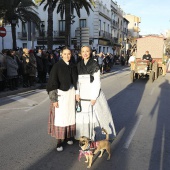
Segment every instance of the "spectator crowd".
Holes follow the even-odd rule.
[[[35,50],[30,50],[27,48],[22,48],[15,50],[5,49],[0,52],[0,91],[9,90],[15,90],[22,86],[24,88],[33,86],[37,83],[43,84],[47,82],[47,78],[54,64],[60,60],[61,58],[61,54],[59,49],[56,49],[52,51],[39,49]],[[93,53],[93,58],[98,61],[99,67],[100,65],[100,70],[101,74],[103,74],[110,71],[111,67],[114,65],[119,64],[123,65],[128,64],[125,57],[122,55],[120,56],[109,53],[103,54],[105,53],[101,52],[98,54],[94,50]],[[75,64],[76,64],[81,60],[81,56],[78,50],[72,50],[72,54],[71,61]]]

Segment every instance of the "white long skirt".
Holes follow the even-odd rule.
[[[76,134],[75,139],[79,139],[81,136],[85,136],[93,140],[100,140],[105,139],[105,136],[102,132],[101,128],[105,128],[109,135],[109,136],[110,139],[114,139],[116,136],[116,132],[111,112],[104,94],[102,90],[101,90],[100,94],[96,101],[95,105],[92,108],[90,101],[81,101],[82,111],[76,113]]]

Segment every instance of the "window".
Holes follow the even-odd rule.
[[[80,24],[79,22],[80,26],[81,27],[86,27],[86,19],[80,19]]]
[[[59,20],[59,31],[64,32],[65,30],[65,20]]]
[[[101,30],[101,20],[99,20],[99,30]]]
[[[99,53],[103,51],[101,51],[101,46],[99,46]]]
[[[22,22],[22,31],[24,34],[27,30],[26,29],[26,23]]]
[[[105,22],[103,22],[103,31],[105,31]]]
[[[105,53],[105,47],[103,47],[103,53]]]
[[[109,25],[108,23],[108,28],[107,32],[109,33],[110,32],[109,29]]]
[[[23,48],[27,48],[27,43],[24,43],[22,44]]]

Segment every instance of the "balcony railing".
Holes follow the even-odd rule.
[[[48,37],[47,36],[47,31],[43,31],[45,32],[36,32],[35,36],[38,38]]]
[[[64,37],[65,35],[65,31],[53,31],[53,38]],[[34,34],[35,38],[39,38],[40,39],[44,37],[45,39],[47,36],[47,31],[44,32],[44,34],[41,32],[37,31],[36,33],[35,31],[35,36]],[[18,39],[27,39],[27,32],[18,32]]]
[[[118,22],[113,19],[112,22],[111,22],[113,27],[118,28]]]
[[[111,37],[111,33],[101,30],[99,32],[99,37],[109,39],[111,39],[112,35]]]
[[[27,32],[18,32],[18,38],[21,39],[26,39],[27,37]]]

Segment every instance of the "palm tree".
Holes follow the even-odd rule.
[[[60,0],[60,2],[57,9],[57,13],[60,13],[62,20],[65,13],[65,44],[66,46],[70,45],[70,36],[71,20],[71,15],[73,14],[74,8],[79,18],[81,16],[80,11],[82,8],[86,8],[85,9],[88,15],[90,15],[90,10],[92,10],[92,6],[96,7],[95,6],[94,0],[89,0],[89,2],[86,0]]]
[[[48,6],[48,20],[47,33],[48,37],[47,35],[47,48],[50,50],[52,50],[53,46],[53,12],[55,8],[57,3],[59,0],[42,0],[40,4],[41,6],[45,1],[46,3],[44,6],[43,10],[45,11],[47,8]]]
[[[17,46],[16,41],[16,24],[17,24],[19,20],[23,22],[31,22],[35,23],[37,27],[39,27],[40,19],[37,12],[36,11],[37,6],[35,4],[32,0],[3,0],[4,7],[5,11],[4,14],[3,19],[6,25],[7,24],[11,24],[12,37],[13,41],[13,49],[16,49]]]
[[[64,17],[64,13],[65,15],[65,45],[67,45],[69,44],[69,40],[71,20],[71,14],[73,14],[74,8],[76,11],[78,16],[80,17],[80,9],[84,7],[85,8],[88,15],[90,14],[90,9],[92,9],[91,4],[94,6],[95,6],[94,0],[89,0],[90,2],[90,3],[86,0],[46,0],[42,0],[40,4],[41,6],[45,1],[46,3],[43,9],[46,10],[48,6],[48,28],[47,33],[48,31],[47,41],[48,49],[52,50],[53,42],[53,13],[56,6],[57,6],[57,13],[60,13],[62,20]]]

